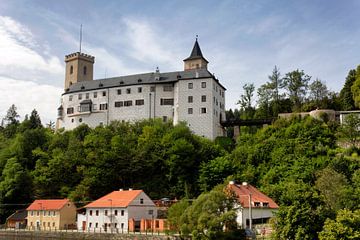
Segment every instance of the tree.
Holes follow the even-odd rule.
[[[359,65],[356,70],[355,76],[355,80],[352,85],[351,88],[351,90],[355,106],[355,107],[359,108],[360,106],[360,65]]]
[[[360,239],[360,210],[351,211],[347,209],[343,209],[338,211],[337,215],[335,220],[327,219],[324,225],[323,229],[319,234],[319,240],[341,240]]]
[[[340,129],[340,135],[343,137],[348,140],[353,147],[356,145],[358,137],[360,136],[360,118],[358,117],[359,116],[354,114],[350,114],[344,117],[344,121]]]
[[[20,117],[17,112],[17,108],[13,103],[7,111],[7,113],[4,119],[6,124],[6,125],[13,124],[18,124],[19,122],[18,118]]]
[[[357,70],[354,69],[350,70],[347,77],[346,78],[345,83],[343,87],[340,92],[341,110],[347,111],[350,110],[354,110],[355,108],[355,104],[353,94],[351,89],[356,79],[356,71]]]
[[[30,123],[30,128],[34,129],[37,128],[41,128],[42,126],[40,117],[37,111],[35,110],[37,109],[33,109],[32,111],[29,119]]]
[[[299,71],[300,70],[296,70],[291,72],[287,73],[283,79],[284,83],[284,88],[288,91],[288,95],[293,104],[293,111],[301,111],[301,108],[308,89],[308,82],[310,81],[311,77],[305,74],[303,70]]]
[[[258,98],[258,102],[257,100],[258,106],[258,108],[256,113],[257,117],[264,118],[266,118],[272,115],[273,115],[271,109],[272,92],[270,88],[265,84],[263,85],[257,90]]]
[[[318,79],[314,80],[309,86],[310,93],[309,94],[310,100],[314,101],[315,105],[319,108],[323,108],[325,104],[322,104],[323,100],[327,98],[329,93],[329,92],[325,83]]]
[[[181,233],[182,226],[184,221],[182,217],[185,211],[190,205],[189,199],[185,199],[185,198],[174,204],[168,209],[167,218],[171,227],[172,230],[179,234]]]
[[[255,88],[254,84],[248,84],[248,83],[243,86],[244,94],[243,93],[240,97],[240,99],[237,104],[239,104],[244,114],[245,118],[245,119],[250,118],[252,118],[254,113],[254,109],[252,106],[253,96],[255,89]]]

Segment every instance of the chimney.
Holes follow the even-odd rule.
[[[119,191],[123,191],[122,187],[121,189],[120,187]]]
[[[230,185],[234,185],[236,183],[232,180],[230,181],[229,182]]]
[[[132,191],[134,189],[130,188],[129,187],[129,191]]]
[[[243,187],[244,186],[247,186],[249,184],[246,182],[242,182]]]

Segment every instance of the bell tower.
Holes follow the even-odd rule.
[[[79,82],[86,81],[92,81],[93,79],[93,65],[95,61],[95,57],[94,57],[90,55],[79,52],[77,52],[65,56],[66,69],[65,76],[65,90],[69,88],[72,84]]]
[[[184,62],[184,70],[201,69],[207,69],[207,66],[208,62],[203,56],[198,42],[198,38],[196,36],[196,40],[192,51],[189,57],[183,60]]]

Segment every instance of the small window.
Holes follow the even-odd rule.
[[[269,207],[269,203],[267,202],[263,202],[263,207]]]
[[[205,108],[201,108],[201,113],[203,114],[207,113],[207,109]]]
[[[115,107],[123,107],[123,101],[118,101],[116,102],[115,103]]]
[[[33,211],[30,211],[30,215],[33,216]]]
[[[135,100],[135,105],[144,105],[144,99],[138,99],[140,100]]]
[[[129,101],[124,101],[124,106],[132,106],[132,100],[127,100]]]
[[[106,96],[106,91],[103,91],[102,94],[102,96]]]
[[[188,83],[188,89],[193,89],[193,83]]]
[[[89,93],[86,93],[86,99],[89,99]]]
[[[118,212],[118,210],[115,210],[114,213],[115,216],[117,216]]]
[[[91,215],[92,217],[92,213],[93,213],[91,209],[89,212],[90,217]]]
[[[169,92],[173,91],[173,86],[171,85],[167,85],[163,86],[163,91],[165,92]]]
[[[67,109],[67,114],[73,114],[74,112],[74,108],[72,107],[68,108]]]
[[[138,93],[142,93],[142,87],[138,87]]]
[[[41,215],[40,214],[40,211],[37,211],[37,216]]]
[[[95,228],[98,228],[98,222],[95,223]]]
[[[102,104],[100,104],[100,110],[107,110],[108,108],[108,104],[106,103]]]
[[[188,108],[188,114],[193,114],[193,108]]]
[[[78,94],[78,100],[81,100],[82,98],[82,94]]]
[[[92,110],[97,110],[97,104],[93,104],[92,106]]]
[[[124,216],[124,210],[121,210],[121,216]]]
[[[206,82],[201,82],[201,86],[202,88],[206,88]]]
[[[202,95],[201,98],[201,102],[206,102],[206,95]]]
[[[174,103],[174,99],[160,99],[160,105],[172,105],[173,107]]]
[[[116,224],[115,222],[114,227],[117,228],[117,223]]]
[[[96,210],[96,211],[95,215],[98,216],[99,216],[99,210]]]
[[[155,223],[155,228],[159,228],[159,220],[156,220]]]
[[[126,91],[127,94],[130,94],[131,92],[131,88],[127,88]]]
[[[97,98],[97,92],[93,92],[93,97],[96,98]]]
[[[216,86],[216,92],[218,92],[218,86]],[[206,86],[205,85],[205,87],[206,87]]]
[[[261,206],[260,205],[260,202],[254,202],[254,206],[257,207]]]
[[[71,64],[70,69],[70,74],[73,74],[73,66]]]
[[[48,222],[48,227],[50,227],[50,222]]]
[[[108,214],[108,210],[105,210],[105,213],[104,213],[106,217]]]
[[[155,86],[151,86],[150,88],[150,92],[155,92],[155,88],[156,90]]]
[[[149,210],[148,213],[149,215],[153,215],[153,210]]]
[[[142,197],[140,200],[140,204],[144,204],[144,199]]]
[[[121,223],[121,229],[125,228],[124,227],[124,223]]]
[[[193,103],[193,96],[188,96],[188,103]]]
[[[55,222],[54,223],[53,221],[52,226],[55,227]]]
[[[167,122],[167,116],[163,116],[163,122]]]
[[[71,119],[72,124],[74,121],[74,119]]]
[[[87,67],[85,65],[83,69],[83,74],[86,75],[87,73]]]
[[[81,123],[82,122],[82,118],[79,118],[79,122]]]
[[[69,101],[72,101],[73,97],[73,95],[69,95]]]
[[[122,90],[120,89],[118,89],[117,92],[118,95],[121,95],[122,94]]]

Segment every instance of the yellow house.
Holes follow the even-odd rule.
[[[76,206],[70,200],[66,199],[50,199],[48,200],[35,200],[27,209],[27,229],[45,230],[67,229],[76,227]]]

